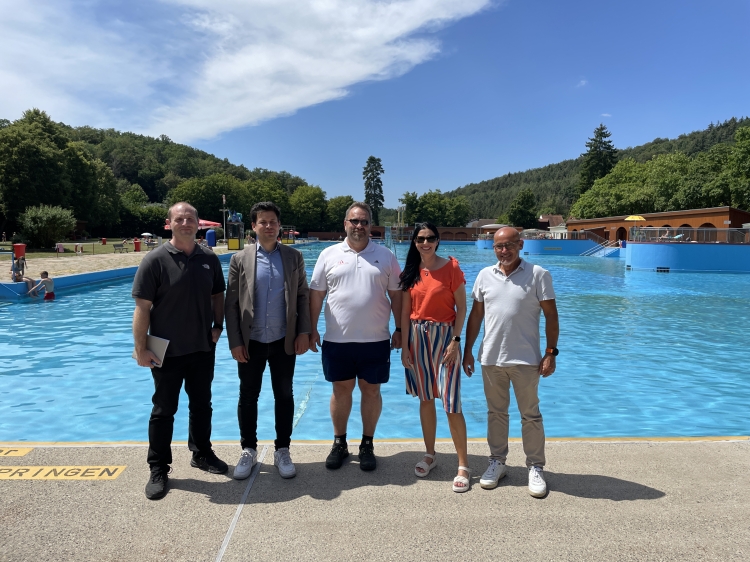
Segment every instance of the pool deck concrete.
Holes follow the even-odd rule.
[[[137,266],[149,251],[133,252],[131,244],[129,253],[105,253],[91,255],[37,258],[33,253],[26,256],[26,275],[37,280],[41,271],[46,271],[54,279],[55,277]],[[228,251],[226,246],[218,246],[213,249],[216,254],[222,254]]]
[[[511,442],[508,475],[495,490],[481,490],[477,480],[486,466],[487,444],[477,441],[469,443],[473,487],[465,494],[452,493],[450,482],[455,474],[456,460],[451,443],[439,442],[439,464],[426,480],[414,477],[413,466],[420,458],[421,442],[376,442],[377,471],[361,472],[355,455],[337,472],[323,467],[329,444],[307,442],[293,443],[291,451],[299,473],[295,479],[282,480],[273,466],[273,445],[269,446],[253,483],[205,473],[189,466],[190,453],[184,443],[173,444],[174,460],[168,496],[158,501],[146,500],[143,489],[148,478],[145,445],[14,445],[34,448],[24,456],[0,456],[0,470],[16,466],[127,466],[115,480],[72,481],[0,479],[0,561],[152,561],[322,560],[750,560],[750,440],[738,438],[730,440],[549,441],[547,446],[549,495],[542,500],[529,497],[521,443]],[[233,466],[240,451],[238,444],[214,444],[217,454]]]

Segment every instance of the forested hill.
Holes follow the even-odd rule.
[[[303,179],[283,171],[279,172],[258,168],[250,170],[191,147],[173,142],[166,135],[156,138],[110,129],[96,129],[88,126],[74,127],[54,121],[43,110],[31,109],[15,122],[0,118],[0,229],[11,233],[30,228],[23,218],[28,209],[46,206],[69,210],[77,222],[84,224],[88,234],[103,236],[133,235],[144,230],[161,231],[169,202],[176,197],[191,197],[190,202],[197,206],[201,203],[202,218],[221,220],[222,195],[226,195],[228,207],[246,214],[259,197],[272,197],[286,211],[290,211],[289,200],[301,187],[313,189]],[[325,195],[317,188],[313,193],[303,190],[297,200],[308,194],[320,200],[315,213],[288,215],[286,219],[299,226],[310,222],[319,227]],[[297,211],[305,206],[300,202]]]
[[[495,218],[506,213],[512,201],[521,190],[529,188],[533,191],[539,206],[539,214],[553,213],[567,216],[571,206],[578,194],[577,187],[582,156],[543,167],[520,172],[512,173],[481,182],[469,184],[448,193],[452,196],[464,195],[470,203],[472,216],[480,218]],[[737,128],[750,126],[750,118],[732,118],[724,122],[710,125],[704,130],[681,135],[675,139],[659,138],[639,146],[619,150],[619,159],[631,158],[640,163],[646,162],[657,155],[678,152],[691,156],[703,152],[720,143],[732,144]],[[581,146],[583,151],[586,139],[582,139]]]
[[[86,126],[75,128],[59,123],[71,141],[81,141],[90,154],[109,165],[116,179],[140,185],[152,203],[162,202],[170,190],[186,179],[208,176],[222,172],[242,180],[274,178],[290,195],[299,185],[307,185],[304,180],[285,172],[276,172],[258,168],[250,170],[243,165],[236,165],[205,152],[186,145],[173,142],[165,135],[156,138],[110,129],[97,129]]]

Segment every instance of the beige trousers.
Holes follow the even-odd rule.
[[[536,466],[541,467],[545,466],[545,438],[542,416],[539,409],[538,387],[540,378],[537,365],[515,365],[507,367],[489,366],[481,365],[488,410],[488,428],[487,437],[490,450],[490,458],[505,463],[508,453],[510,385],[512,384],[522,421],[522,439],[527,467]]]

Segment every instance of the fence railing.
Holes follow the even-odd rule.
[[[750,229],[728,229],[683,227],[679,228],[655,227],[631,227],[629,239],[634,242],[649,242],[682,243],[696,242],[709,243],[750,244]]]
[[[547,231],[535,230],[525,230],[521,232],[521,238],[525,239],[566,240],[589,240],[594,241],[597,245],[604,244],[607,240],[591,231],[584,230],[578,231],[557,232],[555,233]]]

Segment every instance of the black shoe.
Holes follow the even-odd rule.
[[[168,467],[152,466],[149,480],[145,488],[145,494],[148,499],[153,500],[161,499],[166,495],[168,488],[168,475],[170,468]]]
[[[191,466],[215,474],[225,474],[228,470],[228,465],[217,457],[212,449],[207,452],[203,453],[192,452]]]
[[[371,442],[365,445],[360,445],[359,451],[360,469],[366,471],[370,471],[375,470],[376,466],[376,458],[374,454],[374,447]]]
[[[338,469],[343,465],[343,460],[349,456],[348,448],[346,443],[334,443],[334,444],[326,460],[326,468],[331,469]]]

